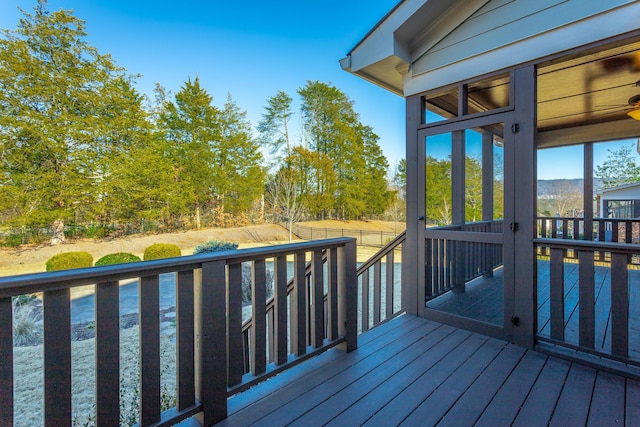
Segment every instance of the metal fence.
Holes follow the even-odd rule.
[[[355,238],[358,246],[383,247],[392,240],[404,230],[397,233],[390,232],[352,229],[339,229],[312,227],[293,225],[292,232],[300,238],[306,240],[315,240],[342,237],[350,237]]]

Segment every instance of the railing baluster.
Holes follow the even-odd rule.
[[[291,304],[292,318],[295,320],[291,328],[292,334],[292,341],[293,351],[296,356],[300,356],[306,354],[307,332],[306,317],[307,295],[307,286],[305,262],[305,253],[296,253],[294,257],[294,297]]]
[[[251,341],[252,345],[252,371],[253,375],[258,375],[264,373],[266,369],[266,285],[265,260],[254,260],[252,266],[252,308],[253,312]]]
[[[266,310],[266,330],[267,334],[266,338],[267,354],[267,364],[274,362],[274,335],[275,337],[274,328],[274,310],[272,306],[271,308]]]
[[[13,388],[13,344],[12,297],[0,298],[0,397],[0,425],[13,426],[14,399]]]
[[[578,250],[579,266],[579,345],[593,350],[595,342],[595,332],[594,291],[594,252],[587,250]]]
[[[395,269],[394,258],[394,252],[392,249],[386,256],[386,276],[385,278],[386,296],[385,319],[390,318],[393,314],[393,309],[395,281],[395,274],[394,267]]]
[[[330,341],[334,340],[338,338],[338,256],[338,251],[335,249],[327,249],[327,261],[328,265],[327,270],[329,275],[328,280],[328,329],[327,334]]]
[[[69,288],[57,290],[44,292],[43,299],[44,316],[43,320],[44,334],[44,420],[45,426],[71,425],[71,335],[70,312],[70,292]]]
[[[140,374],[141,392],[140,425],[148,425],[160,421],[160,365],[159,290],[159,275],[140,277],[138,290],[139,298],[140,344]]]
[[[286,256],[279,256],[275,258],[274,275],[274,325],[274,347],[275,351],[274,358],[276,364],[279,365],[286,363],[288,354],[287,347],[287,260]]]
[[[119,425],[120,419],[119,390],[120,392],[119,369],[120,352],[119,347],[119,281],[111,281],[97,284],[95,288],[95,361],[96,367],[95,371],[96,389],[96,425]]]
[[[242,263],[236,263],[228,265],[227,302],[227,334],[228,356],[228,385],[231,386],[241,383],[243,374],[245,373],[243,360],[242,321]]]
[[[633,231],[632,233],[633,226],[633,222],[631,221],[625,221],[625,243],[632,243]]]
[[[564,269],[563,256],[564,250],[560,248],[551,248],[550,273],[550,304],[551,326],[551,338],[561,341],[564,341]]]
[[[373,298],[373,324],[374,326],[380,323],[381,311],[381,261],[377,261],[374,265],[374,278],[373,289],[374,293]]]
[[[362,273],[361,304],[362,305],[361,312],[361,318],[362,316],[361,325],[361,329],[363,333],[369,329],[369,268]]]
[[[425,264],[425,297],[428,299],[434,295],[434,281],[435,271],[436,271],[433,259],[433,248],[434,240],[426,238],[425,243]],[[403,249],[404,251],[404,244]]]
[[[562,238],[564,239],[568,239],[568,220],[566,217],[562,222],[563,225],[562,230]]]
[[[612,242],[619,242],[619,227],[620,221],[616,220],[611,220],[612,236]]]
[[[198,421],[204,425],[211,425],[227,418],[227,346],[220,344],[226,342],[226,304],[225,299],[220,297],[226,288],[226,269],[224,260],[216,260],[209,262],[203,263],[200,276],[200,280],[196,280],[195,294],[196,298],[196,358],[196,395],[203,407],[202,412],[197,415]]]
[[[179,271],[176,292],[176,345],[177,387],[177,409],[181,411],[195,404],[194,361],[194,274],[193,270]]]
[[[324,295],[323,258],[322,250],[318,249],[313,252],[312,261],[312,296],[313,312],[311,316],[312,334],[311,340],[314,347],[318,348],[323,345],[324,335],[324,320],[323,316],[324,312]]]
[[[611,253],[611,332],[612,336],[611,341],[611,351],[613,355],[628,358],[628,333],[629,311],[628,269],[628,255],[619,253]]]

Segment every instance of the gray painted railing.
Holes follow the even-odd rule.
[[[547,279],[546,272],[538,271],[538,295],[544,294],[548,302],[538,301],[538,323],[548,320],[549,324],[545,332],[539,330],[537,336],[538,340],[616,360],[625,363],[640,365],[636,348],[635,358],[630,357],[629,335],[630,325],[630,297],[638,293],[630,286],[630,258],[640,255],[640,246],[632,244],[560,239],[534,239],[536,247],[550,253]],[[567,267],[575,265],[574,259],[578,259],[577,276],[566,273]],[[597,257],[604,252],[610,262],[598,267]],[[569,324],[569,317],[577,319],[577,323]],[[570,258],[565,257],[568,252],[576,253]],[[545,304],[549,305],[543,311],[541,307]],[[577,316],[572,311],[577,307]],[[598,268],[607,270],[598,272]],[[541,289],[542,285],[549,289]],[[547,316],[541,320],[541,316]]]
[[[95,285],[96,425],[119,425],[119,281],[139,277],[140,325],[140,425],[170,425],[195,415],[202,424],[209,425],[227,417],[227,398],[328,348],[342,344],[348,352],[357,347],[357,293],[355,240],[348,237],[328,240],[182,257],[136,263],[0,278],[0,425],[14,425],[13,381],[12,296],[36,293],[43,293],[44,335],[44,420],[46,425],[70,425],[72,421],[71,404],[71,344],[70,289],[78,286]],[[176,339],[177,407],[168,411],[160,411],[159,274],[176,273]],[[252,264],[252,307],[251,328],[242,328],[241,266],[244,261]],[[265,263],[266,259],[274,259],[274,296],[267,306]],[[293,284],[287,288],[287,256],[293,256],[295,268]],[[311,259],[311,280],[305,271],[307,253]],[[244,354],[250,354],[249,374],[245,375]],[[328,300],[326,315],[324,305],[314,302]]]
[[[401,304],[402,278],[402,256],[406,239],[406,232],[402,232],[383,247],[357,269],[357,273],[360,293],[359,314],[359,331],[363,332],[402,313],[403,309]],[[385,267],[383,276],[382,269],[383,261]]]
[[[456,288],[477,277],[484,275],[491,275],[494,269],[503,264],[502,251],[502,221],[485,221],[456,226],[452,225],[440,227],[426,228],[425,233],[425,254],[426,260],[425,273],[426,300],[432,299]]]
[[[594,240],[604,242],[633,243],[640,243],[640,219],[636,218],[593,218],[593,228],[592,233]],[[578,240],[584,240],[585,230],[585,219],[578,217],[537,217],[538,238],[556,238]]]

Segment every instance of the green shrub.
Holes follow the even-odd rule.
[[[150,246],[145,249],[143,257],[144,261],[165,258],[176,257],[181,256],[181,251],[179,247],[174,244],[170,244],[158,243]]]
[[[129,253],[112,253],[114,254],[109,254],[102,257],[97,261],[96,260],[95,266],[100,266],[116,264],[128,263],[133,262],[138,262],[142,260],[139,257],[133,254]]]
[[[87,252],[66,252],[54,256],[46,262],[46,271],[56,271],[76,268],[91,267],[93,264],[93,256]]]
[[[233,250],[237,249],[238,245],[237,243],[228,242],[226,241],[212,240],[195,247],[194,254],[207,253],[217,252],[224,251]]]

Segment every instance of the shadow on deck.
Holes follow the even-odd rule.
[[[407,315],[404,315],[360,335],[358,349],[348,354],[338,349],[332,349],[243,393],[229,399],[229,417],[218,426],[275,425],[434,425],[464,426],[469,425],[554,425],[569,422],[576,425],[632,425],[640,420],[640,382],[522,348],[499,340]]]

